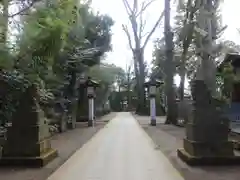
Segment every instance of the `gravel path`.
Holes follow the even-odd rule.
[[[137,119],[139,123],[147,133],[152,139],[156,145],[156,149],[161,150],[168,158],[172,163],[177,170],[181,173],[185,180],[240,180],[240,166],[215,167],[191,167],[182,162],[177,156],[176,150],[182,147],[182,140],[185,135],[184,128],[174,126],[170,125],[165,125],[161,123],[164,122],[164,117],[157,119],[158,123],[156,127],[152,127],[148,125],[149,123],[149,117],[145,117],[134,115],[135,119]]]
[[[12,169],[8,168],[0,168],[0,180],[46,180],[49,175],[59,167],[77,150],[90,139],[91,139],[94,134],[99,130],[104,127],[106,123],[110,120],[115,117],[116,113],[111,113],[105,116],[104,116],[97,120],[97,125],[93,128],[88,128],[85,123],[80,123],[78,124],[76,129],[67,131],[67,132],[60,134],[55,135],[52,139],[52,146],[53,148],[58,150],[59,154],[59,157],[54,160],[44,167],[39,169],[27,168]]]

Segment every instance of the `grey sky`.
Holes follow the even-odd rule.
[[[126,37],[122,29],[121,24],[128,24],[128,19],[123,5],[122,0],[93,0],[93,7],[96,11],[100,11],[100,13],[108,14],[115,20],[115,24],[112,30],[113,34],[112,45],[113,43],[113,51],[109,53],[106,60],[111,63],[113,63],[125,69],[127,63],[131,60],[132,55],[129,49],[128,42]],[[236,22],[236,18],[240,16],[239,5],[240,7],[240,0],[225,0],[222,6],[222,10],[223,24],[227,24],[228,27],[224,34],[223,38],[231,40],[240,43],[240,36],[238,33],[237,28],[240,28]],[[158,17],[162,11],[164,4],[164,0],[157,0],[148,10],[145,15],[147,19],[147,23],[146,32],[150,30]],[[155,38],[163,36],[161,26],[154,34],[148,44],[145,54],[145,59],[150,63],[152,56],[152,43]],[[131,3],[134,0],[130,0]]]

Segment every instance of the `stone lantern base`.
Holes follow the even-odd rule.
[[[220,106],[217,100],[213,99],[211,95],[203,81],[197,80],[193,82],[192,91],[194,106],[192,114],[186,127],[186,137],[183,142],[183,149],[177,149],[178,157],[190,165],[225,165],[240,164],[240,156],[235,156],[233,148],[233,142],[228,140],[229,126],[229,120],[224,116]]]
[[[214,156],[210,157],[204,156],[194,156],[189,154],[186,150],[182,149],[178,149],[177,152],[178,157],[183,161],[187,163],[188,165],[193,166],[211,165],[223,166],[228,165],[239,165],[240,163],[240,156]]]
[[[157,122],[156,124],[156,119],[151,119],[150,125],[152,126],[156,126]]]
[[[29,155],[23,156],[25,155],[20,156],[17,152],[9,154],[6,153],[8,153],[7,151],[9,150],[3,149],[5,150],[3,155],[0,160],[0,166],[18,166],[37,167],[42,167],[49,163],[50,162],[58,156],[58,152],[54,149],[50,148],[48,148],[44,150],[46,152],[37,153],[40,152],[40,149],[44,148],[45,144],[51,143],[50,142],[50,140],[45,140],[37,144],[36,143],[34,148],[36,149],[34,153],[39,155],[35,156],[31,156]]]

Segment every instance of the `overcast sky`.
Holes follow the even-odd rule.
[[[113,35],[112,39],[113,51],[109,53],[106,60],[110,63],[113,63],[124,68],[126,67],[126,64],[130,62],[132,58],[132,54],[129,50],[128,42],[126,37],[122,29],[121,24],[129,24],[125,9],[123,5],[122,0],[93,0],[93,8],[97,11],[104,14],[108,14],[114,19],[115,23],[114,27],[112,29]],[[240,23],[236,22],[237,18],[240,17],[240,9],[239,11],[240,4],[240,0],[225,0],[222,6],[222,10],[223,24],[227,24],[228,26],[227,30],[225,31],[224,38],[240,43],[240,36],[238,33],[237,28],[240,28]],[[164,4],[164,0],[157,0],[148,10],[145,15],[147,22],[146,33],[150,30],[163,9]],[[150,63],[152,56],[152,45],[153,40],[159,37],[163,36],[161,26],[152,37],[147,46],[145,54],[145,59]],[[131,2],[134,0],[128,0]],[[172,9],[174,10],[174,6]]]

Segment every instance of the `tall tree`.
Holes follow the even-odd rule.
[[[194,24],[193,20],[194,16],[194,12],[190,9],[191,5],[191,0],[186,0],[188,1],[184,3],[182,0],[179,0],[177,10],[177,14],[175,17],[176,22],[174,30],[175,30],[176,38],[176,45],[180,48],[180,52],[181,52],[179,65],[180,83],[179,92],[180,96],[180,100],[184,100],[184,95],[185,83],[187,63],[188,57],[189,49],[192,44],[193,38]]]
[[[149,33],[145,34],[144,35],[144,30],[146,25],[146,21],[143,17],[144,13],[147,9],[154,1],[155,0],[145,1],[141,2],[143,3],[139,3],[139,0],[134,0],[133,5],[131,6],[128,0],[123,0],[123,2],[131,24],[131,28],[133,33],[133,40],[130,34],[129,27],[128,29],[127,25],[122,25],[122,27],[128,39],[130,49],[131,49],[133,55],[134,61],[134,69],[137,82],[138,96],[138,103],[137,112],[142,112],[144,111],[145,101],[144,88],[143,88],[145,79],[145,75],[144,54],[144,50],[152,35],[154,33],[160,22],[163,17],[164,13],[162,12],[159,17],[155,24]],[[144,36],[146,36],[145,40]]]
[[[173,55],[174,57],[173,51],[174,47],[173,40],[173,33],[171,29],[170,22],[170,0],[165,0],[165,21],[164,25],[165,45],[165,50],[166,56],[165,67],[166,81],[166,85],[167,105],[167,118],[165,123],[168,124],[172,123],[173,124],[177,124],[177,111],[175,99],[175,92],[173,84],[174,84],[173,79],[175,67],[173,60]]]

